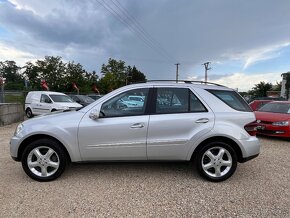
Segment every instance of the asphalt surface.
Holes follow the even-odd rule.
[[[69,167],[60,178],[52,182],[42,183],[34,181],[27,176],[22,169],[21,164],[12,160],[9,153],[9,141],[17,124],[5,126],[0,128],[0,217],[143,217],[290,217],[290,142],[282,140],[260,137],[262,146],[261,155],[253,160],[243,164],[239,164],[236,173],[228,180],[221,183],[213,183],[203,180],[189,164],[183,163],[122,163],[74,164]]]

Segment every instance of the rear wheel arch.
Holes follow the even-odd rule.
[[[65,152],[66,156],[68,162],[71,162],[71,158],[68,151],[65,146],[64,146],[62,142],[61,142],[55,138],[51,136],[43,134],[38,134],[40,135],[34,135],[27,138],[22,142],[18,150],[17,159],[17,160],[21,160],[22,158],[23,153],[26,147],[31,143],[39,139],[50,139],[55,141],[60,145],[61,145]]]
[[[210,143],[215,142],[222,142],[226,143],[230,146],[232,147],[235,152],[237,156],[238,162],[242,162],[243,158],[242,152],[238,144],[233,140],[229,138],[222,136],[217,136],[205,140],[200,143],[196,148],[193,153],[190,160],[193,161],[196,157],[196,156],[203,147],[204,146]]]

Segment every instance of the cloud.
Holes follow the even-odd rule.
[[[266,46],[259,48],[248,50],[242,53],[239,53],[223,54],[223,56],[236,61],[236,60],[241,61],[244,63],[243,68],[244,70],[251,66],[252,65],[258,62],[273,59],[279,57],[280,53],[280,51],[284,48],[288,47],[290,45],[290,41],[288,42],[282,42],[279,44],[268,46]]]
[[[30,59],[31,60],[35,58],[35,57],[33,54],[19,50],[13,47],[8,46],[0,42],[0,61],[13,60],[18,60],[16,61],[22,65],[23,65],[27,62],[26,61]]]
[[[238,73],[234,73],[231,75],[226,75],[218,79],[212,79],[211,82],[212,82],[224,85],[234,89],[238,89],[240,91],[247,91],[253,88],[255,84],[257,84],[263,81],[267,83],[277,84],[275,83],[278,82],[282,81],[281,74],[281,72],[275,72],[263,74],[251,74],[236,72]]]
[[[175,63],[180,63],[180,75],[193,76],[184,72],[203,72],[201,64],[207,61],[212,62],[213,68],[211,74],[218,68],[218,73],[210,75],[210,79],[228,78],[234,80],[233,76],[241,73],[246,76],[250,75],[252,67],[257,63],[269,62],[275,58],[281,58],[281,51],[290,45],[290,15],[289,11],[290,1],[282,0],[278,4],[270,0],[221,1],[201,0],[191,1],[185,0],[173,1],[175,0],[118,1],[138,22],[150,37],[159,43],[150,46],[140,39],[141,35],[133,31],[115,16],[97,2],[105,2],[116,11],[120,10],[113,4],[115,1],[106,1],[52,0],[48,1],[30,0],[10,0],[10,4],[4,2],[0,2],[0,31],[4,28],[5,36],[0,35],[0,39],[3,45],[14,48],[19,52],[28,53],[27,58],[42,58],[47,55],[61,56],[66,60],[79,62],[88,70],[100,71],[101,65],[111,57],[123,60],[128,64],[135,65],[150,79],[175,79]],[[171,58],[160,51],[161,46]],[[235,66],[230,69],[225,66],[230,63]],[[290,68],[290,64],[285,64],[283,69]],[[246,83],[240,80],[241,88]],[[277,69],[267,69],[267,72],[272,71]],[[15,55],[15,60],[20,56]]]

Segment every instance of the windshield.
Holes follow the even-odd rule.
[[[290,114],[290,103],[269,103],[265,105],[258,110],[259,111],[266,112],[281,113],[286,114]]]
[[[77,96],[79,97],[79,99],[86,103],[93,103],[94,101],[95,100],[90,97],[82,95]]]
[[[49,95],[54,102],[67,102],[71,103],[75,102],[68,96],[66,95],[62,95],[52,94],[50,95]]]

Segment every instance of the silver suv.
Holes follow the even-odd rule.
[[[28,176],[39,181],[48,181],[53,180],[60,176],[69,162],[108,161],[193,161],[199,173],[206,179],[217,182],[228,179],[235,171],[238,163],[244,162],[258,156],[260,149],[260,144],[256,137],[255,116],[249,106],[237,92],[226,87],[214,84],[197,84],[196,82],[184,81],[179,83],[167,82],[150,82],[126,86],[118,89],[104,96],[93,103],[77,111],[63,112],[35,118],[26,121],[18,125],[14,135],[11,139],[10,146],[11,155],[14,160],[21,161],[24,170]],[[131,107],[129,103],[132,96],[142,97],[145,101]],[[124,104],[125,100],[129,104]]]

